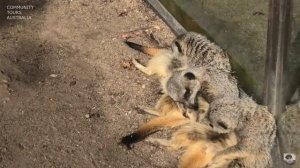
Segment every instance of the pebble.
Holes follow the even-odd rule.
[[[73,86],[76,85],[77,82],[75,81],[71,81],[69,84],[69,86]]]
[[[52,78],[55,78],[59,75],[55,74],[48,75]]]
[[[86,113],[85,118],[90,118],[90,116],[91,115],[87,114]]]

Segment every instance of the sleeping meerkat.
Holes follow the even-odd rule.
[[[217,97],[228,91],[234,97],[238,97],[239,93],[236,80],[231,74],[231,69],[228,56],[216,45],[208,41],[205,37],[195,33],[187,33],[176,38],[170,47],[162,48],[154,48],[146,47],[130,42],[126,42],[131,47],[152,56],[146,67],[134,60],[133,61],[134,65],[143,72],[149,75],[155,75],[159,76],[164,91],[169,97],[170,102],[174,102],[173,107],[170,113],[160,112],[156,110],[144,110],[160,116],[149,121],[135,132],[123,138],[122,143],[128,146],[143,139],[148,135],[162,128],[171,128],[188,124],[193,123],[193,119],[197,117],[202,106],[201,100],[205,100],[205,105],[210,106],[207,102],[215,99],[215,94]],[[211,149],[220,149],[212,151],[218,151],[224,149],[229,146],[234,144],[230,138],[222,140],[231,142],[226,145],[223,144],[221,148],[216,148],[220,143],[214,143],[211,147],[200,145],[205,143],[209,144],[213,141],[206,136],[208,130],[202,130],[203,137],[197,140],[190,140],[188,134],[183,134],[175,133],[171,139],[171,144],[177,144],[172,139],[176,139],[179,137],[187,137],[176,146],[186,147],[188,152],[182,157],[184,161],[180,161],[183,165],[194,164],[186,160],[195,157],[203,157],[203,153],[193,151],[197,148],[205,151]],[[221,85],[222,89],[216,90],[209,88],[212,85],[207,85],[206,79],[200,78],[202,71],[198,74],[198,71],[189,72],[189,70],[193,70],[204,66],[207,72],[221,74],[222,78],[217,87],[211,87],[216,88]],[[224,137],[235,137],[235,133],[229,133]],[[206,156],[215,156],[209,151]],[[203,166],[209,162],[202,160]],[[185,84],[178,87],[173,85],[177,84]],[[207,114],[208,107],[205,111],[201,113]],[[179,81],[171,79],[184,79]],[[201,97],[204,93],[207,97]],[[175,91],[176,87],[181,88]],[[219,136],[224,134],[216,133]],[[184,142],[189,142],[186,146]],[[214,78],[215,83],[218,80]],[[222,86],[223,80],[225,86]],[[188,120],[188,117],[193,118]],[[220,136],[219,140],[223,139]]]
[[[171,151],[175,151],[179,150],[183,151],[183,153],[179,160],[178,168],[205,168],[212,160],[217,153],[237,144],[237,138],[234,132],[228,133],[220,133],[216,132],[209,126],[205,124],[196,122],[189,122],[179,127],[180,128],[173,133],[170,139],[153,138],[149,138],[146,140],[152,143],[157,144],[168,147]],[[225,165],[229,165],[229,161],[223,164]]]
[[[131,42],[126,41],[125,43],[130,47],[151,56],[151,58],[146,66],[139,63],[134,59],[133,60],[135,67],[148,75],[156,75],[162,78],[166,77],[172,74],[173,70],[180,69],[184,69],[197,66],[197,67],[208,66],[210,71],[219,70],[227,72],[231,72],[231,68],[228,55],[218,46],[211,42],[204,36],[200,34],[192,32],[187,32],[187,33],[177,36],[169,46],[165,47],[148,47],[144,46]]]
[[[148,75],[157,75],[159,78],[162,85],[163,91],[167,94],[171,91],[167,89],[168,80],[172,78],[175,71],[185,71],[188,69],[202,67],[206,67],[206,70],[212,73],[221,73],[228,78],[230,78],[226,84],[229,82],[228,86],[229,85],[234,87],[229,87],[232,91],[238,94],[237,81],[231,73],[231,68],[228,55],[219,47],[200,34],[192,32],[188,32],[177,37],[173,41],[168,47],[158,48],[152,47],[148,47],[133,43],[127,41],[126,44],[130,47],[141,52],[148,54],[151,58],[148,62],[146,66],[139,63],[134,59],[133,60],[135,67]],[[202,102],[196,100],[198,96],[192,96],[196,99],[193,100],[194,103],[192,109],[202,106],[197,104]],[[185,78],[193,80],[194,79],[194,75],[185,74]],[[191,90],[187,90],[183,95],[188,95]],[[184,87],[181,91],[182,92],[186,90]],[[189,108],[188,106],[185,108]]]
[[[198,122],[197,119],[200,119],[200,122],[206,115],[209,107],[207,103],[206,109],[203,109],[204,115],[203,113],[199,113],[200,116],[191,115],[192,117],[188,118],[182,115],[184,108],[179,104],[174,101],[168,95],[163,95],[156,106],[154,110],[147,109],[146,112],[159,116],[153,119],[152,119],[141,126],[133,133],[126,136],[122,138],[121,142],[131,149],[131,145],[142,140],[152,133],[165,128],[178,128],[178,130],[174,132],[169,140],[167,139],[148,138],[147,141],[149,142],[166,146],[171,150],[183,150],[184,152],[179,161],[179,168],[204,168],[212,159],[216,153],[236,144],[237,142],[235,133],[224,134],[220,134],[213,131],[211,127]]]
[[[131,148],[131,145],[144,139],[149,135],[162,129],[169,128],[174,128],[185,124],[191,122],[200,120],[205,117],[206,113],[207,112],[209,107],[208,103],[204,104],[202,102],[202,105],[198,111],[199,112],[186,113],[184,112],[185,108],[179,103],[175,102],[172,98],[167,95],[163,95],[158,102],[154,109],[152,109],[144,108],[143,110],[148,113],[157,116],[139,127],[134,133],[128,135],[122,138],[121,142]],[[206,102],[206,101],[199,100],[199,101]]]
[[[233,161],[241,167],[246,168],[268,168],[272,167],[272,161],[270,153],[275,138],[276,128],[274,116],[268,111],[266,106],[257,105],[251,98],[244,96],[246,97],[235,99],[230,97],[226,97],[216,100],[210,104],[210,109],[207,124],[208,122],[215,132],[222,133],[229,133],[234,132],[238,138],[238,142],[237,144],[217,153],[207,167],[208,168],[223,168],[228,161]]]

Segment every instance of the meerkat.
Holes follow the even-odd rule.
[[[205,100],[199,99],[202,103],[201,107],[197,111],[193,112],[189,111],[185,111],[185,108],[179,103],[175,102],[172,98],[165,94],[160,98],[154,109],[144,108],[142,110],[150,114],[154,115],[158,117],[152,119],[141,126],[133,133],[126,136],[122,138],[121,143],[126,145],[130,149],[134,143],[136,143],[144,139],[149,135],[158,131],[162,129],[168,128],[172,128],[180,126],[192,121],[197,121],[201,120],[205,117],[207,110],[208,112],[209,105],[208,103],[204,104]]]
[[[148,54],[151,58],[146,66],[139,63],[134,59],[133,60],[135,67],[143,72],[148,75],[155,75],[159,76],[160,81],[162,85],[163,92],[168,93],[166,85],[167,85],[170,78],[172,78],[174,71],[184,71],[191,68],[200,67],[206,67],[206,70],[212,73],[223,73],[226,78],[226,74],[232,86],[236,86],[236,88],[229,88],[238,92],[237,85],[237,80],[232,76],[231,71],[231,66],[229,61],[229,57],[220,47],[215,44],[211,42],[205,37],[200,34],[192,32],[189,32],[178,36],[169,46],[161,48],[149,47],[144,46],[127,41],[126,44],[130,47],[134,49],[142,52]],[[189,79],[194,79],[192,75],[187,74],[185,77]],[[193,108],[201,106],[198,104],[194,104]],[[198,103],[197,99],[193,99],[194,102]],[[188,93],[186,91],[186,96]],[[186,90],[185,88],[182,90]]]
[[[265,106],[258,105],[249,97],[238,98],[224,97],[210,103],[210,110],[206,122],[212,127],[215,132],[222,133],[228,133],[235,132],[239,143],[217,153],[206,168],[223,168],[229,161],[233,161],[241,167],[246,168],[268,168],[272,167],[272,161],[270,153],[275,138],[276,128],[274,116],[269,112]]]
[[[226,96],[233,98],[237,98],[240,96],[239,91],[236,80],[230,73],[226,73],[218,71],[209,71],[207,67],[196,67],[183,70],[178,70],[174,71],[172,75],[166,80],[164,86],[165,86],[164,90],[174,101],[179,102],[189,108],[194,108],[198,107],[198,98],[201,97],[206,100],[209,104],[215,100]]]
[[[197,121],[200,121],[207,113],[209,107],[209,103],[213,102],[217,98],[224,96],[225,94],[234,98],[239,96],[238,90],[237,86],[227,81],[229,79],[225,76],[218,79],[214,76],[206,73],[208,72],[205,67],[193,69],[191,68],[185,71],[174,71],[172,76],[166,85],[167,87],[168,95],[163,96],[154,110],[145,110],[149,113],[160,116],[151,120],[140,127],[133,133],[127,136],[123,137],[122,142],[128,146],[132,144],[142,140],[147,136],[161,129],[166,128],[173,128],[185,124],[189,122],[188,118],[192,118]],[[196,118],[199,116],[199,111],[202,116],[200,120]],[[210,86],[210,83],[217,84],[217,86]],[[199,102],[203,103],[199,107]],[[203,102],[207,102],[204,106]],[[216,76],[220,78],[220,75]],[[194,75],[197,74],[197,77]],[[203,80],[207,82],[203,82]]]
[[[207,71],[215,72],[216,71],[226,73],[230,79],[231,86],[236,86],[236,88],[233,87],[229,88],[238,94],[237,83],[236,79],[230,74],[227,73],[231,71],[231,67],[229,61],[228,55],[220,48],[216,45],[212,43],[203,36],[199,34],[192,32],[188,32],[188,33],[178,36],[172,43],[169,47],[159,48],[142,46],[128,41],[126,43],[129,47],[147,54],[152,57],[146,66],[140,65],[134,58],[133,61],[134,65],[140,70],[145,73],[149,75],[155,74],[160,77],[161,85],[162,83],[163,92],[168,93],[173,93],[174,91],[167,90],[167,84],[171,83],[169,79],[173,79],[173,72],[186,69],[197,66],[200,67],[206,66]],[[197,112],[201,111],[201,106],[207,107],[207,103],[203,97],[202,99],[200,94],[195,94],[199,92],[194,92],[192,97],[189,95],[192,90],[188,88],[182,88],[182,90],[178,90],[178,92],[186,91],[181,95],[185,98],[190,97],[189,100],[194,102],[192,103],[183,103],[185,115],[190,114],[194,114],[191,112]],[[196,77],[192,74],[188,73],[184,75],[185,79],[192,81]],[[174,98],[174,94],[171,94],[171,97]],[[174,100],[180,103],[182,101]],[[176,83],[177,81],[172,80]]]
[[[214,90],[205,86],[207,82],[202,78],[198,80],[199,76],[198,71],[188,72],[189,70],[205,66],[207,72],[223,74],[222,78],[226,85],[230,86],[229,88],[221,90],[220,92],[229,89],[233,95],[238,96],[237,80],[230,74],[231,70],[228,56],[216,45],[208,41],[205,37],[195,33],[187,33],[176,38],[170,47],[162,48],[155,48],[145,47],[134,43],[128,42],[126,43],[131,47],[152,56],[146,67],[142,65],[135,60],[132,61],[136,67],[143,72],[149,75],[158,75],[162,84],[164,92],[168,95],[171,100],[176,102],[175,111],[180,112],[175,114],[170,113],[161,117],[160,114],[166,114],[164,113],[158,113],[154,110],[147,110],[147,111],[160,117],[151,120],[140,128],[135,132],[123,138],[122,143],[130,146],[130,145],[143,139],[148,135],[162,128],[171,128],[184,125],[191,122],[183,113],[193,116],[198,116],[193,112],[198,112],[202,105],[201,106],[202,91],[209,90]],[[190,144],[188,146],[191,151],[186,153],[186,160],[194,156],[201,157],[201,155],[193,155],[192,150],[196,148],[189,147],[194,145],[194,143]],[[181,84],[182,81],[187,87],[180,88],[172,85]],[[199,139],[197,143],[199,149],[211,149],[201,147],[202,142]],[[186,80],[181,81],[171,80],[179,76],[178,75]],[[208,92],[206,95],[219,95],[217,94]],[[205,96],[210,99],[214,99],[215,97]],[[203,141],[211,142],[207,139],[203,138]],[[177,87],[181,90],[171,90]],[[184,140],[181,142],[193,142]],[[178,107],[182,108],[180,110],[176,109]],[[183,161],[185,165],[189,163]]]
[[[281,152],[286,153],[291,153],[295,155],[297,160],[296,160],[294,164],[289,166],[289,167],[296,168],[300,167],[300,161],[299,163],[298,159],[300,156],[300,145],[299,147],[300,141],[300,132],[299,127],[300,129],[300,122],[299,124],[300,118],[300,101],[299,98],[297,102],[295,99],[295,103],[286,106],[286,110],[281,114],[278,120],[278,127],[280,142],[282,146]]]
[[[174,151],[185,147],[184,154],[180,158],[178,168],[203,168],[211,161],[213,157],[216,153],[236,144],[237,142],[236,136],[234,133],[224,134],[220,134],[216,132],[213,132],[212,128],[206,125],[199,123],[196,119],[202,120],[206,115],[209,107],[208,103],[205,110],[203,105],[201,111],[206,113],[200,113],[198,117],[192,115],[188,118],[182,115],[183,114],[182,110],[184,110],[181,105],[177,103],[167,95],[163,95],[158,102],[154,110],[148,109],[144,109],[149,113],[158,117],[153,119],[139,127],[138,130],[133,133],[122,138],[121,142],[131,149],[133,144],[142,140],[148,135],[157,131],[163,128],[170,128],[179,127],[179,129],[173,133],[170,140],[165,139],[149,138],[147,140],[148,142],[155,143],[160,145],[165,146]],[[191,113],[195,115],[195,112]]]
[[[219,73],[207,71],[204,67],[197,67],[184,70],[180,70],[174,71],[172,76],[167,81],[166,87],[167,93],[173,100],[191,107],[195,106],[195,99],[196,101],[199,94],[206,99],[210,106],[208,116],[215,131],[221,134],[235,132],[239,140],[238,144],[218,153],[214,157],[213,161],[209,163],[208,168],[226,167],[225,165],[230,161],[229,168],[238,167],[246,167],[265,168],[270,167],[272,162],[270,156],[271,144],[273,144],[276,130],[274,117],[268,111],[266,107],[257,105],[254,101],[245,94],[241,97],[239,95],[237,86],[231,80],[230,74],[221,72]],[[254,147],[250,142],[254,142],[257,147]]]
[[[212,128],[202,123],[195,123],[189,122],[179,128],[176,132],[172,134],[171,139],[149,138],[148,141],[152,143],[157,143],[160,145],[168,147],[171,151],[181,150],[183,148],[183,155],[180,157],[178,167],[181,168],[202,168],[206,167],[217,153],[237,144],[237,138],[234,132],[222,134],[214,132]],[[231,162],[227,162],[228,165]]]
[[[170,46],[164,48],[148,47],[137,44],[132,42],[126,41],[125,43],[131,48],[144,53],[150,56],[151,56],[151,58],[145,67],[144,65],[143,65],[139,63],[136,59],[132,59],[132,61],[136,68],[148,75],[155,75],[159,77],[161,79],[166,77],[170,74],[171,74],[173,69],[179,68],[183,67],[182,63],[186,62],[185,57],[181,56],[179,55],[181,55],[176,42],[171,44]]]
[[[199,66],[209,66],[211,71],[218,70],[229,72],[231,72],[231,68],[228,55],[218,46],[211,42],[204,36],[200,34],[193,32],[187,32],[187,33],[177,36],[169,46],[165,47],[148,47],[137,44],[132,42],[126,41],[125,43],[130,47],[134,49],[144,53],[152,57],[149,61],[146,66],[139,63],[133,58],[133,63],[136,67],[138,69],[148,75],[156,75],[162,78],[166,77],[171,74],[173,70],[180,69],[185,69],[190,67]]]
[[[207,40],[204,36],[193,32],[191,32],[178,36],[172,43],[169,47],[161,48],[147,47],[127,41],[126,44],[130,47],[137,50],[152,56],[152,57],[146,66],[140,65],[134,58],[133,61],[134,65],[140,70],[148,75],[152,75],[155,74],[159,76],[161,80],[161,83],[165,84],[164,80],[169,78],[169,76],[172,76],[174,70],[183,69],[196,65],[201,66],[208,65],[213,68],[207,68],[210,70],[221,70],[225,72],[230,72],[231,70],[228,56],[216,45]],[[176,116],[178,113],[175,113],[175,115],[169,115],[159,118],[150,121],[140,128],[138,135],[143,133],[147,135],[148,133],[163,127],[167,123],[177,120],[178,116]],[[174,110],[184,112],[184,116],[192,115],[196,112],[195,116],[200,116],[196,113],[205,113],[201,108],[203,105],[205,110],[207,105],[207,101],[199,96],[195,96],[194,102],[191,106],[183,104],[185,110]],[[132,138],[133,140],[138,134],[134,134],[135,136],[132,135],[125,138],[124,137],[122,141],[126,143]],[[180,114],[179,114],[180,122],[186,119]],[[186,75],[185,77],[188,79],[192,78],[193,76]],[[161,127],[156,126],[162,120]],[[155,111],[148,110],[148,112],[156,113]],[[187,92],[184,96],[189,96]],[[141,135],[139,139],[143,139]],[[179,105],[175,105],[175,107]],[[155,127],[151,126],[155,125]]]

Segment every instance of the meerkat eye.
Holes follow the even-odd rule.
[[[184,95],[184,99],[188,100],[191,95],[191,91],[188,87],[187,89],[186,87]]]
[[[228,130],[228,128],[227,124],[221,121],[218,121],[217,124],[221,127],[226,130],[227,128]]]
[[[183,53],[182,50],[181,45],[176,41],[175,40],[175,44],[177,48],[179,53]]]
[[[190,72],[188,72],[184,74],[184,77],[189,80],[195,80],[196,78],[194,74]]]

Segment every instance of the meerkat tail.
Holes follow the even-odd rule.
[[[121,143],[126,145],[130,148],[131,145],[140,141],[144,139],[151,134],[156,132],[164,128],[173,128],[187,123],[189,121],[185,118],[180,116],[165,116],[161,117],[155,118],[146,123],[139,128],[138,129],[138,130],[133,133],[126,136],[121,139]]]
[[[132,42],[126,41],[124,42],[131,48],[144,53],[150,55],[148,56],[153,56],[157,55],[157,53],[162,49],[160,48],[150,47],[146,47]]]
[[[203,168],[211,161],[213,157],[213,153],[207,151],[207,147],[204,141],[200,141],[196,143],[189,146],[183,155],[180,159],[178,168]]]

